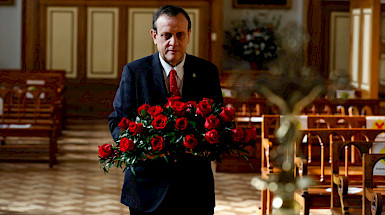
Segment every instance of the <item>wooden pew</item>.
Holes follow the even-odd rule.
[[[362,215],[371,213],[374,215],[380,215],[384,210],[383,205],[383,200],[382,196],[385,195],[385,187],[380,188],[376,188],[374,182],[375,182],[373,174],[373,169],[377,162],[382,159],[385,159],[385,154],[363,154],[363,160],[362,167],[364,171],[363,178],[363,187],[362,200],[363,198],[362,207]],[[384,176],[382,176],[381,181],[384,182]]]
[[[341,137],[341,141],[331,141],[331,154],[332,158],[330,178],[324,178],[324,181],[314,186],[310,186],[307,190],[296,192],[296,198],[303,207],[304,214],[309,214],[309,209],[313,207],[333,208],[347,203],[343,201],[339,201],[338,188],[341,184],[346,183],[346,178],[339,177],[340,170],[345,172],[345,177],[349,176],[349,177],[354,183],[361,182],[362,171],[361,167],[355,166],[349,166],[348,155],[345,151],[344,162],[345,166],[343,170],[340,167],[340,153],[346,146],[355,145],[361,153],[368,153],[375,139],[380,133],[385,132],[385,129],[350,128],[333,128],[331,129],[309,129],[305,131],[308,132],[319,137],[324,142],[328,141],[331,133],[340,137]],[[317,175],[316,171],[313,172],[307,167],[308,176]],[[327,191],[326,188],[331,188],[331,192]],[[330,186],[325,186],[328,182]],[[324,167],[321,166],[322,171]],[[320,172],[324,174],[324,171]],[[338,209],[333,211],[338,211]],[[360,200],[359,196],[358,200]]]
[[[63,73],[57,72],[50,73],[46,71],[44,74],[38,73],[11,71],[9,70],[0,70],[0,96],[1,100],[0,121],[0,133],[1,143],[0,160],[23,160],[29,156],[36,157],[43,152],[48,151],[49,159],[49,166],[51,167],[56,163],[57,143],[57,139],[63,127],[64,95],[65,88],[64,87]],[[8,144],[7,137],[24,137],[26,140],[29,137],[46,137],[50,140],[47,148],[47,144]]]
[[[332,140],[331,135],[338,138],[336,139],[350,141],[355,136],[357,141],[359,140],[358,136],[364,135],[373,141],[376,136],[370,133],[378,134],[384,131],[376,129],[365,129],[366,122],[364,116],[355,116],[351,117],[347,116],[332,116],[324,115],[322,116],[308,116],[308,129],[302,130],[303,133],[308,135],[309,145],[315,139],[319,140],[319,144],[322,143],[321,152],[321,156],[318,163],[313,161],[310,162],[320,165],[312,166],[308,165],[309,156],[306,157],[306,169],[309,174],[319,178],[321,185],[322,183],[325,187],[330,186],[330,170],[327,171],[327,176],[325,179],[325,167],[324,162],[326,160],[323,151],[323,147],[327,147]],[[262,162],[262,178],[267,179],[273,174],[279,174],[280,170],[270,161],[270,150],[277,145],[275,138],[274,132],[279,125],[280,117],[275,115],[271,116],[265,115],[263,116],[262,133],[262,146],[261,150]],[[327,195],[329,196],[327,200],[321,201],[317,200],[317,195],[312,196],[305,193],[297,195],[297,200],[307,207],[307,211],[312,206],[324,207],[328,208],[330,204],[330,193]],[[271,211],[269,203],[271,202],[272,194],[267,189],[261,192],[261,199],[262,203],[261,207],[263,215]],[[320,205],[313,205],[307,201],[312,200],[312,202]],[[320,189],[325,189],[321,187]]]
[[[349,187],[352,187],[351,180],[350,178],[343,176],[339,176],[336,180],[336,188],[339,192],[335,192],[335,200],[330,203],[333,204],[332,211],[333,214],[358,214],[367,215],[365,214],[380,215],[384,210],[382,197],[385,193],[384,182],[385,176],[375,176],[373,173],[373,169],[377,162],[385,158],[385,154],[376,154],[364,153],[363,158],[362,167],[363,171],[361,185],[362,191],[358,193],[353,194],[349,194],[348,191]],[[351,200],[357,199],[358,196],[358,203]]]
[[[363,99],[359,98],[353,99],[328,99],[324,98],[322,99],[318,99],[314,100],[311,104],[304,108],[302,112],[305,114],[323,114],[332,115],[336,114],[347,115],[380,115],[380,99]]]

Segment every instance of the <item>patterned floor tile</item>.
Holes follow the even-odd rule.
[[[112,142],[106,121],[84,120],[70,120],[59,141],[59,149],[58,164],[49,170],[47,163],[0,163],[0,215],[125,215],[129,214],[128,208],[120,203],[120,194],[123,181],[122,170],[114,169],[105,175],[97,162],[97,146],[105,143]],[[251,185],[251,181],[255,174],[214,172],[216,193],[216,202],[215,215],[256,215],[257,207],[260,203],[260,192]],[[325,214],[325,211],[312,210],[312,214]],[[10,141],[21,142],[17,137]],[[30,142],[43,141],[29,139]]]

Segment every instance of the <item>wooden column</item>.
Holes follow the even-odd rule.
[[[350,0],[351,30],[350,61],[350,66],[349,71],[352,85],[362,92],[362,98],[378,98],[379,78],[380,43],[380,18],[381,9],[380,0]]]

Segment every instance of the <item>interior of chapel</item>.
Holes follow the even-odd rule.
[[[191,18],[191,30],[190,41],[186,52],[212,62],[218,69],[224,104],[235,111],[235,123],[236,127],[256,129],[256,143],[246,148],[247,162],[230,153],[223,155],[221,162],[212,162],[215,181],[216,206],[214,215],[299,214],[382,214],[385,176],[385,126],[385,0],[119,0],[0,0],[0,215],[129,214],[128,208],[119,202],[123,177],[122,171],[116,168],[105,174],[99,164],[98,146],[113,141],[108,125],[108,117],[113,110],[113,101],[121,79],[125,64],[158,52],[150,33],[154,13],[161,5],[172,4],[184,8]]]

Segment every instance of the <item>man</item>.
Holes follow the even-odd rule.
[[[204,97],[212,99],[217,103],[223,103],[217,67],[205,60],[186,54],[186,50],[190,39],[191,29],[191,22],[189,16],[181,7],[166,5],[158,9],[153,18],[153,27],[151,34],[154,42],[157,46],[158,52],[153,55],[137,60],[126,65],[123,71],[119,89],[117,91],[113,105],[114,110],[109,117],[109,126],[114,139],[118,138],[120,130],[118,125],[122,117],[130,117],[142,104],[157,105],[165,105],[170,94],[170,85],[169,74],[172,69],[176,70],[177,93],[181,96],[181,101],[201,101]],[[181,215],[189,214],[200,215],[213,214],[215,204],[214,181],[210,162],[204,158],[196,158],[192,156],[167,163],[163,160],[151,161],[144,161],[139,165],[134,165],[135,175],[131,170],[126,170],[122,193],[121,202],[129,207],[131,215],[153,214],[162,215],[176,214]]]

